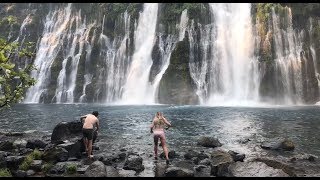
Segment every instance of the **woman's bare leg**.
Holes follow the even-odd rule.
[[[154,137],[154,156],[156,160],[158,156],[157,157],[158,145],[158,137]]]
[[[166,160],[169,160],[168,155],[168,147],[167,149],[165,138],[160,138],[160,139],[164,153],[165,153]]]

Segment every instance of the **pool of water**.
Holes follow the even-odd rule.
[[[194,106],[156,105],[131,105],[111,106],[99,104],[18,104],[9,109],[1,109],[0,131],[22,131],[35,130],[52,132],[55,125],[62,121],[70,121],[79,120],[80,116],[91,112],[95,110],[99,111],[99,116],[101,127],[99,137],[110,142],[110,148],[114,144],[121,146],[139,147],[144,152],[146,148],[152,155],[152,136],[149,131],[149,127],[154,116],[157,111],[161,111],[164,115],[171,123],[173,127],[166,131],[167,142],[170,149],[174,149],[177,151],[182,151],[188,148],[196,148],[196,141],[199,137],[204,135],[217,137],[223,145],[223,148],[229,149],[248,154],[261,153],[257,147],[264,141],[274,138],[281,137],[289,138],[295,143],[296,147],[295,152],[299,152],[308,153],[320,156],[320,111],[319,106],[292,106],[270,107],[216,107]],[[250,139],[250,143],[242,144],[241,140]]]

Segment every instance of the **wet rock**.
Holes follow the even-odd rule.
[[[11,170],[15,170],[18,169],[19,165],[22,163],[25,158],[25,156],[7,156],[6,159],[6,163],[7,167]]]
[[[17,170],[14,174],[15,177],[26,177],[27,175],[26,171],[21,170]]]
[[[155,165],[155,177],[164,177],[165,175],[164,176],[165,171],[168,166],[165,162],[156,162]]]
[[[106,166],[107,177],[120,177],[119,173],[118,173],[117,169],[116,169],[112,166]]]
[[[27,176],[33,176],[35,173],[35,171],[33,170],[27,170],[26,172]]]
[[[13,142],[13,146],[17,148],[26,148],[27,142],[26,140],[22,139],[18,139]]]
[[[38,139],[34,139],[32,140],[28,140],[26,146],[26,148],[35,149],[35,148],[39,149],[40,148],[45,148],[47,144],[48,143],[46,143],[43,141]]]
[[[201,165],[210,166],[211,164],[211,160],[208,158],[202,160],[197,164]]]
[[[184,154],[184,158],[188,160],[194,158],[192,157],[197,157],[200,153],[191,149],[190,148],[186,154]]]
[[[2,151],[0,151],[0,169],[8,167],[7,166],[6,161],[6,156],[7,158],[6,152]]]
[[[174,150],[170,150],[168,153],[169,160],[170,159],[174,159],[175,157],[179,157],[178,156]],[[165,155],[163,151],[160,155],[160,158],[165,159]]]
[[[32,150],[34,149],[27,148],[23,148],[19,150],[20,155],[26,155],[34,151]]]
[[[260,145],[260,147],[264,149],[279,150],[290,151],[294,150],[295,147],[293,142],[291,140],[285,139],[278,139],[274,140],[270,142],[265,142]]]
[[[16,147],[13,146],[13,142],[9,141],[4,141],[0,142],[0,151],[11,151]]]
[[[43,164],[42,160],[33,160],[33,161],[30,165],[30,169],[35,170],[33,171],[37,172],[41,171],[42,164]]]
[[[211,159],[210,157],[211,163],[211,174],[215,176],[228,176],[228,168],[230,164],[234,162],[233,159],[230,154],[224,151],[220,150],[216,150],[211,153]]]
[[[194,157],[190,160],[195,164],[198,164],[199,160],[200,161],[198,157]]]
[[[241,177],[288,177],[289,175],[284,172],[280,169],[276,169],[269,166],[264,163],[260,162],[237,162],[231,165],[230,164],[229,170],[230,176]]]
[[[42,157],[43,159],[44,160],[48,162],[48,161],[59,162],[63,162],[68,160],[68,151],[63,148],[59,147],[53,147],[53,148],[45,150]]]
[[[195,165],[192,160],[179,160],[181,161],[177,161],[173,162],[173,165],[177,167],[183,168],[184,169],[193,170],[194,165]]]
[[[63,141],[70,140],[70,138],[81,137],[82,135],[82,128],[83,124],[79,121],[75,121],[71,122],[61,122],[58,124],[57,124],[53,130],[51,137],[51,142],[54,143],[58,143],[59,141]]]
[[[136,171],[132,170],[130,170],[120,169],[119,172],[119,176],[122,177],[136,177]]]
[[[84,174],[88,168],[90,166],[88,165],[84,165],[83,167],[77,168],[77,172],[80,174]]]
[[[231,150],[228,151],[228,152],[232,157],[235,162],[239,161],[243,162],[244,158],[245,158],[245,154],[240,154]]]
[[[290,176],[297,176],[297,173],[299,173],[303,174],[304,172],[304,171],[298,168],[293,167],[295,166],[290,166],[290,165],[280,160],[272,158],[255,158],[254,160],[258,162],[262,162],[271,167],[276,169],[280,169],[284,171],[284,172]]]
[[[83,143],[83,141],[79,140],[75,142],[72,142],[60,144],[56,147],[61,147],[67,150],[68,152],[68,156],[71,157],[81,158],[81,147]]]
[[[194,176],[197,177],[209,177],[211,173],[211,167],[209,166],[202,165],[198,165],[194,167]]]
[[[73,161],[68,161],[66,162],[59,162],[54,165],[50,170],[50,172],[49,170],[50,174],[62,174],[66,172],[67,165],[68,166],[72,165],[73,166],[77,166],[77,167],[82,163]]]
[[[300,154],[298,155],[293,156],[295,157],[290,158],[290,161],[293,162],[297,160],[307,160],[311,162],[314,162],[317,158],[318,160],[318,157],[314,155],[310,154]]]
[[[193,171],[191,171],[191,170],[178,167],[170,167],[166,169],[164,175],[165,173],[165,177],[193,177],[194,175]]]
[[[105,164],[104,166],[103,162],[99,161],[96,161],[92,163],[88,168],[84,174],[87,177],[107,177],[107,174]]]
[[[25,134],[22,132],[9,132],[4,134],[7,136],[14,136],[15,137],[22,136]]]
[[[200,137],[197,142],[198,145],[205,147],[211,147],[213,148],[222,146],[222,145],[217,138],[204,136],[202,137]]]
[[[140,172],[144,170],[144,165],[142,163],[143,159],[139,156],[137,155],[132,154],[128,155],[125,161],[123,169],[128,170],[133,170],[137,172]]]
[[[207,153],[201,152],[200,152],[197,156],[199,160],[200,161],[204,159],[209,158],[209,155],[205,154]]]

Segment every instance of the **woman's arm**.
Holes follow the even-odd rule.
[[[169,126],[170,127],[171,126],[170,122],[168,122],[166,118],[163,117],[165,124]]]

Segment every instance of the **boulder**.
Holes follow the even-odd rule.
[[[13,142],[13,146],[17,148],[26,148],[27,142],[26,140],[22,139],[17,139]]]
[[[197,164],[201,165],[210,166],[211,164],[211,160],[208,158],[202,160]]]
[[[191,149],[189,149],[187,153],[184,154],[184,158],[188,160],[194,158],[192,157],[197,157],[200,153]]]
[[[44,151],[42,158],[44,160],[48,162],[50,161],[57,162],[63,162],[68,160],[68,151],[61,147],[55,147],[48,149]]]
[[[228,168],[230,164],[234,162],[233,159],[229,153],[221,150],[216,150],[211,153],[211,174],[215,176],[228,176]]]
[[[94,162],[89,166],[84,174],[87,177],[107,177],[107,174],[105,164],[104,166],[103,162],[100,161],[96,161]]]
[[[30,169],[31,170],[27,170],[26,172],[27,176],[33,176],[35,173],[35,171]]]
[[[139,155],[131,154],[129,155],[128,155],[125,161],[123,169],[128,170],[133,170],[137,172],[140,172],[144,170],[144,165],[142,163],[143,160]]]
[[[83,124],[79,121],[75,121],[71,122],[61,122],[54,127],[51,137],[51,142],[54,143],[69,140],[72,138],[78,137],[82,137],[82,128]]]
[[[13,142],[9,141],[4,141],[0,142],[0,151],[11,151],[15,148],[13,144]]]
[[[130,170],[120,169],[119,172],[119,176],[122,177],[136,177],[136,171],[132,170]]]
[[[66,170],[67,166],[72,165],[77,166],[77,168],[80,164],[80,162],[76,162],[72,161],[70,162],[66,161],[68,162],[59,162],[54,165],[50,170],[50,172],[49,170],[50,174],[62,174],[66,172]],[[78,168],[77,169],[78,171]]]
[[[21,170],[17,170],[14,174],[15,177],[26,177],[27,175],[26,171]]]
[[[71,157],[81,158],[81,154],[82,150],[83,142],[80,138],[78,141],[74,142],[65,143],[57,145],[57,147],[61,147],[67,150],[68,152],[68,156]]]
[[[106,166],[107,177],[120,177],[119,173],[118,173],[117,169],[116,169],[112,166]]]
[[[6,168],[7,167],[6,160],[7,155],[6,152],[2,151],[0,151],[0,169]]]
[[[19,165],[22,163],[25,158],[25,156],[7,156],[6,158],[6,162],[7,168],[11,169],[9,170],[14,170],[18,169]]]
[[[229,166],[229,172],[230,176],[241,177],[288,177],[288,173],[287,175],[283,170],[279,169],[276,169],[265,164],[266,163],[258,162],[237,162]]]
[[[43,164],[42,160],[33,160],[33,161],[30,165],[30,169],[35,170],[33,171],[37,172],[41,171],[42,164]]]
[[[205,147],[211,147],[213,148],[222,146],[222,145],[217,138],[211,137],[203,136],[199,138],[197,142],[198,145]]]
[[[165,175],[164,176],[165,171],[168,166],[165,162],[158,162],[156,163],[155,164],[155,177],[164,177]]]
[[[166,169],[164,175],[165,173],[165,177],[194,177],[194,175],[193,171],[186,169],[178,167],[170,167]]]
[[[211,174],[211,167],[209,166],[202,165],[198,165],[194,167],[194,176],[197,177],[209,177]]]
[[[46,143],[43,141],[38,139],[34,139],[32,140],[28,140],[26,146],[26,148],[35,149],[35,148],[39,149],[42,148],[42,149],[46,147],[47,143]]]
[[[235,152],[231,150],[228,151],[228,152],[232,157],[235,162],[239,161],[243,162],[244,158],[245,158],[245,154],[240,154],[237,152]]]
[[[291,140],[287,139],[277,139],[273,140],[269,142],[265,142],[260,145],[261,148],[266,149],[277,150],[290,151],[294,150],[295,147],[294,144]]]

